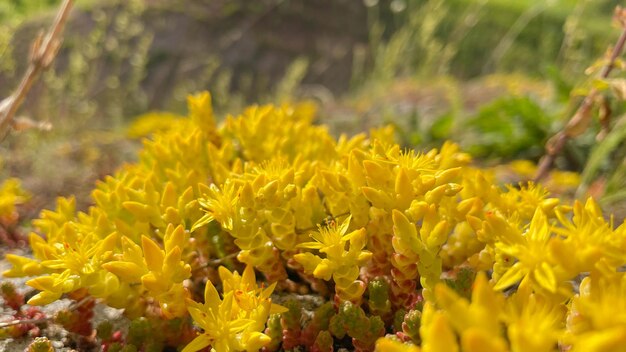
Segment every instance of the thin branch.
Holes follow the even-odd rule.
[[[10,128],[14,122],[14,115],[26,97],[37,77],[41,72],[49,67],[58,53],[62,40],[61,35],[73,3],[73,0],[64,0],[51,27],[45,35],[40,34],[33,43],[29,65],[18,87],[11,95],[0,102],[0,139],[2,139],[7,135]]]
[[[6,328],[12,326],[23,324],[34,324],[36,325],[45,323],[54,318],[50,317],[44,317],[46,318],[32,319],[14,320],[0,323],[0,329]]]
[[[4,322],[0,322],[0,329],[16,325],[25,324],[42,324],[55,319],[55,316],[50,316],[42,318],[34,319],[18,319],[10,321]],[[79,301],[72,304],[66,309],[69,311],[73,311],[77,309],[93,298],[88,296]]]
[[[546,153],[540,162],[534,181],[538,182],[546,177],[553,164],[556,157],[562,150],[568,140],[579,135],[585,131],[591,121],[591,114],[594,103],[599,92],[596,88],[592,88],[572,117],[571,117],[566,126],[549,140],[546,144]],[[621,54],[626,43],[626,26],[623,26],[623,30],[612,51],[608,61],[601,71],[600,78],[606,79],[614,67],[617,59]]]

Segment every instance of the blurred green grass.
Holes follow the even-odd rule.
[[[617,35],[610,26],[612,12],[615,6],[620,4],[620,0],[556,0],[544,1],[522,0],[447,0],[441,2],[444,12],[439,19],[426,19],[430,21],[437,21],[433,35],[446,46],[457,45],[453,49],[456,53],[450,60],[450,73],[462,79],[470,78],[493,72],[524,72],[531,75],[544,76],[549,66],[558,66],[569,75],[584,69],[583,63],[587,63],[605,50]],[[433,0],[381,0],[367,2],[375,5],[386,34],[390,35],[408,24],[415,15],[410,8],[425,8]],[[31,17],[54,11],[60,0],[10,0],[0,3],[0,25],[15,24]],[[76,5],[88,11],[116,1],[111,0],[78,0]],[[283,1],[263,1],[256,4],[258,14],[284,5]],[[160,6],[177,6],[179,1],[157,0],[149,2],[151,7]],[[419,53],[413,52],[406,58],[406,62],[420,61]],[[228,7],[235,15],[241,5],[235,0]],[[467,28],[466,33],[457,33],[459,29]],[[406,10],[394,12],[394,7]],[[470,12],[475,8],[481,8],[474,13]],[[201,0],[196,3],[210,2]],[[520,28],[511,28],[516,25]]]

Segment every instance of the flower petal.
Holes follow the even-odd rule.
[[[145,262],[150,271],[155,271],[160,272],[163,266],[165,254],[157,244],[152,240],[146,236],[142,236],[142,245],[144,254]]]
[[[197,337],[191,342],[187,345],[185,347],[182,351],[183,352],[195,352],[203,349],[211,344],[211,340],[207,335],[203,334],[202,334]]]
[[[554,273],[552,269],[548,263],[544,262],[538,266],[534,269],[533,274],[535,281],[542,287],[546,289],[550,292],[555,293],[557,289],[557,281]]]
[[[525,269],[524,271],[521,262],[517,262],[499,279],[497,283],[494,287],[495,290],[502,290],[507,288],[519,282],[523,278],[525,274]]]

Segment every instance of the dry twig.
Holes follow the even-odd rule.
[[[4,322],[0,322],[0,329],[6,328],[11,326],[23,324],[32,324],[36,325],[38,324],[42,324],[55,319],[56,315],[54,316],[50,316],[42,318],[34,319],[18,319]],[[88,296],[70,305],[67,309],[69,311],[73,311],[77,309],[93,298]]]
[[[592,117],[591,115],[593,106],[599,93],[598,89],[592,88],[579,107],[563,129],[546,142],[546,153],[541,159],[534,181],[538,182],[546,177],[556,157],[561,151],[568,140],[582,134],[588,127],[591,122]],[[617,42],[612,51],[607,63],[603,68],[600,75],[601,80],[607,78],[614,67],[616,60],[621,54],[626,43],[626,25],[622,24],[623,30]]]
[[[36,38],[32,46],[28,67],[18,87],[11,95],[0,102],[0,139],[4,139],[7,134],[16,121],[14,117],[16,112],[24,100],[38,75],[44,70],[50,66],[57,54],[62,42],[61,34],[73,3],[73,0],[64,0],[51,27],[45,35],[42,33]]]

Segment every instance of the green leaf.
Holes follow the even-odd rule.
[[[429,133],[433,139],[445,139],[449,138],[452,131],[452,129],[455,119],[453,112],[448,112],[437,119],[430,128]]]

